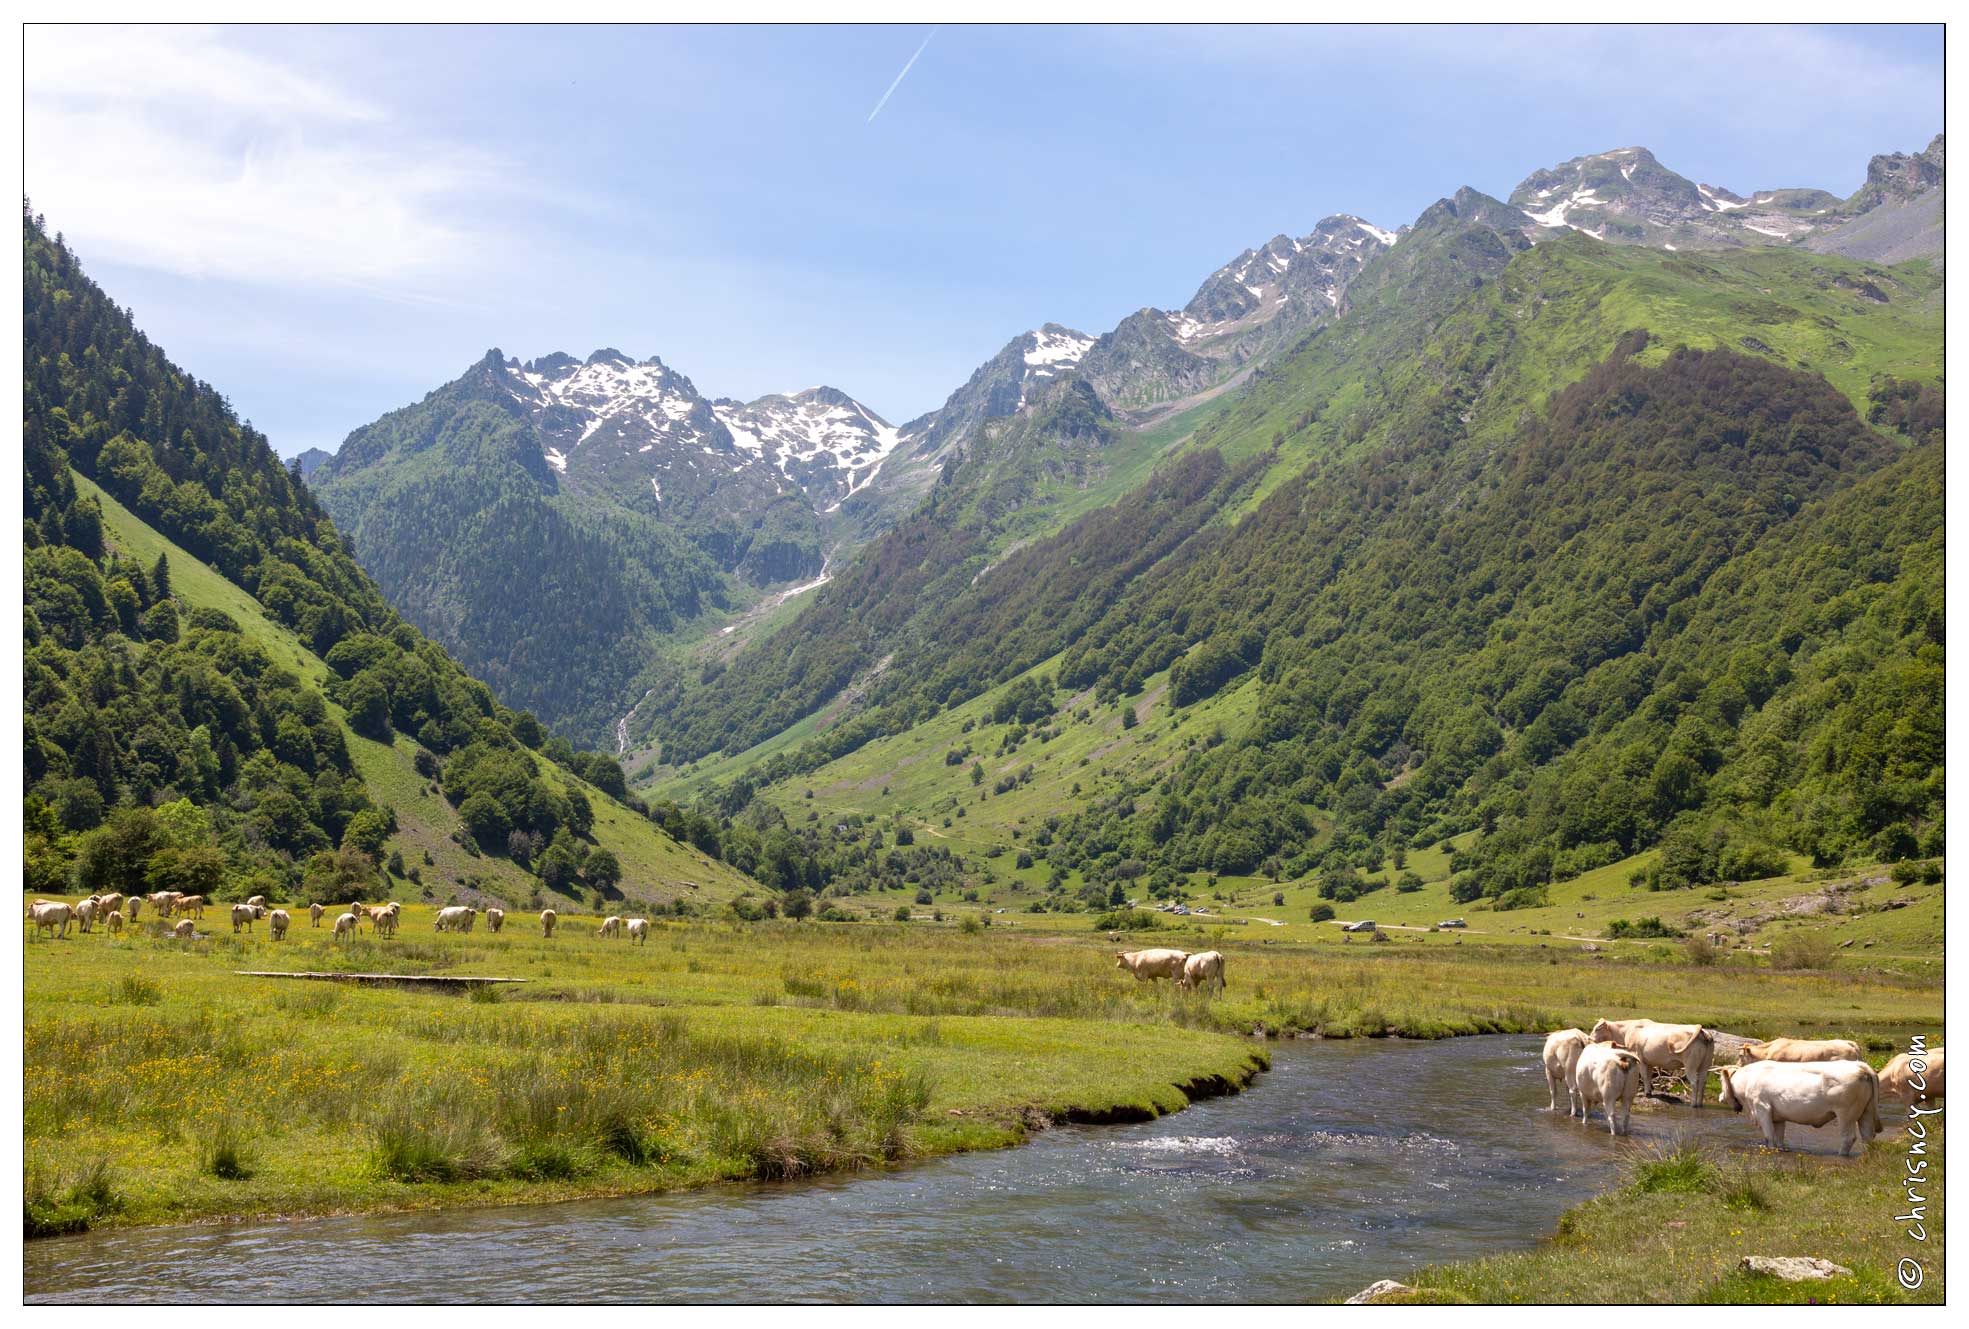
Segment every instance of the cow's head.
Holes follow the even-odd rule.
[[[1595,1023],[1589,1035],[1591,1042],[1610,1042],[1618,1044],[1619,1040],[1618,1033],[1610,1021],[1603,1018]]]
[[[1740,1050],[1738,1060],[1738,1066],[1745,1065],[1767,1059],[1768,1044],[1754,1042],[1745,1044]]]
[[[1719,1103],[1734,1112],[1741,1113],[1743,1109],[1742,1101],[1734,1095],[1732,1078],[1735,1068],[1725,1067],[1718,1067],[1715,1072],[1720,1079]]]
[[[1127,953],[1121,952],[1115,952],[1116,968],[1127,968]]]

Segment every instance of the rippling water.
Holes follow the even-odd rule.
[[[1274,1069],[1250,1089],[1141,1126],[1057,1128],[1023,1147],[944,1159],[885,1174],[543,1206],[385,1215],[246,1226],[115,1231],[25,1244],[25,1286],[29,1301],[817,1301],[1290,1302],[1326,1298],[1428,1264],[1532,1244],[1550,1231],[1560,1212],[1609,1186],[1620,1158],[1683,1133],[1754,1147],[1755,1126],[1714,1108],[1637,1111],[1631,1140],[1548,1114],[1537,1038],[1491,1037],[1420,1043],[1375,1040],[1274,1045]],[[1836,1152],[1831,1133],[1792,1130],[1793,1147]]]

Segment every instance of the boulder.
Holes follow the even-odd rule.
[[[1850,1269],[1819,1257],[1780,1257],[1749,1255],[1742,1257],[1739,1268],[1744,1272],[1769,1276],[1788,1282],[1820,1280],[1851,1275]]]
[[[1372,1303],[1383,1296],[1414,1291],[1412,1287],[1391,1279],[1381,1279],[1349,1298],[1344,1304],[1350,1305]]]

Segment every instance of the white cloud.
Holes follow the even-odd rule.
[[[242,49],[218,31],[172,28],[57,27],[32,29],[26,52],[26,190],[33,203],[91,259],[99,257],[185,276],[222,278],[260,285],[361,289],[397,300],[433,300],[463,272],[484,265],[497,238],[471,219],[489,215],[488,199],[513,193],[513,175],[480,147],[422,141],[380,107],[312,72]]]

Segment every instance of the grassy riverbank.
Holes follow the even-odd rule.
[[[1277,944],[1225,940],[1231,988],[1216,1001],[1181,997],[1115,970],[1105,936],[947,923],[660,923],[645,948],[594,936],[594,920],[568,916],[550,942],[531,917],[515,917],[503,934],[435,935],[430,907],[410,907],[398,937],[337,944],[302,913],[288,941],[232,934],[215,910],[205,922],[217,934],[188,945],[147,933],[30,941],[26,947],[25,1110],[29,1230],[555,1199],[854,1169],[1017,1141],[1046,1120],[1139,1120],[1247,1082],[1265,1056],[1242,1032],[1311,1031],[1332,1036],[1534,1031],[1616,1013],[1705,1020],[1743,1033],[1826,1032],[1886,1042],[1942,1029],[1939,987],[1909,976],[1682,965],[1640,953],[1607,957],[1490,946]],[[253,969],[501,975],[529,980],[479,997],[236,975]]]
[[[1566,1213],[1552,1237],[1536,1249],[1394,1275],[1415,1289],[1384,1300],[1417,1303],[1890,1303],[1943,1301],[1942,1151],[1931,1136],[1918,1191],[1926,1195],[1925,1241],[1914,1240],[1895,1216],[1908,1214],[1909,1139],[1897,1129],[1854,1160],[1771,1153],[1725,1154],[1690,1149],[1637,1159],[1618,1188]],[[1853,1271],[1831,1280],[1789,1283],[1739,1270],[1744,1255],[1821,1257]],[[1904,1258],[1922,1265],[1918,1288],[1904,1288],[1895,1276]]]

